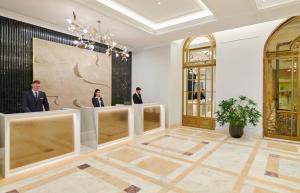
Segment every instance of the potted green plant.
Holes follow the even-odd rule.
[[[256,126],[259,121],[260,116],[261,118],[261,114],[257,109],[257,105],[254,101],[250,99],[245,96],[239,96],[239,99],[231,98],[227,100],[223,100],[218,104],[219,109],[216,113],[216,118],[218,123],[222,126],[227,123],[229,123],[229,131],[231,136],[235,138],[241,138],[244,132],[244,127],[249,123],[253,125],[254,126]]]

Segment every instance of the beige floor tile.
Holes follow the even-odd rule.
[[[96,177],[92,176],[85,172],[81,171],[65,177],[61,178],[60,179],[36,188],[32,190],[28,191],[28,193],[118,193],[122,190],[104,181],[100,180]]]
[[[282,150],[290,152],[297,153],[298,151],[298,147],[295,145],[281,143],[273,142],[268,142],[267,147],[275,149]]]
[[[195,135],[198,136],[205,137],[213,139],[216,139],[214,140],[224,138],[224,135],[219,133],[209,132],[203,131]]]
[[[197,167],[178,183],[177,186],[190,192],[197,193],[230,193],[232,190],[236,181],[237,177],[211,169],[203,167]]]
[[[175,129],[175,130],[171,132],[176,133],[187,135],[192,135],[199,132],[198,130],[186,129]]]
[[[227,141],[227,142],[232,143],[243,145],[250,146],[255,146],[258,140],[258,139],[246,137],[246,136],[241,137],[243,138],[229,138]]]
[[[243,186],[240,193],[291,193],[293,192],[284,189],[275,187],[271,185],[258,182],[250,181],[252,180],[247,180]]]
[[[170,137],[165,137],[157,141],[153,142],[153,144],[161,147],[164,148],[174,149],[175,150],[182,151],[183,153],[196,146],[198,143],[195,142],[182,139],[174,138],[176,137],[168,136]]]
[[[109,157],[120,161],[127,162],[129,162],[128,163],[141,158],[145,156],[146,155],[142,153],[133,149],[125,148],[124,148],[119,149],[119,150],[109,154],[106,155]]]
[[[229,171],[234,172],[240,173],[244,167],[248,159],[253,148],[232,144],[227,144],[225,143],[219,148],[203,162],[204,164],[218,168],[224,169]]]
[[[298,161],[290,160],[282,158],[283,159],[279,159],[279,173],[280,177],[281,175],[293,177],[299,180],[299,187],[300,185],[300,160]]]
[[[161,176],[167,176],[171,173],[178,169],[181,165],[177,163],[171,161],[156,157],[151,157],[139,163],[137,166],[145,170],[152,172]]]

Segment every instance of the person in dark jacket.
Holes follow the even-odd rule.
[[[201,89],[200,96],[200,100],[205,100],[206,99],[205,94],[205,93],[204,89]]]
[[[133,95],[133,100],[134,104],[143,104],[142,98],[141,95],[141,90],[143,90],[139,87],[136,87],[136,91]]]
[[[42,91],[40,91],[41,84],[39,80],[34,80],[31,85],[32,89],[23,93],[22,102],[22,108],[23,112],[40,112],[44,110],[46,111],[50,111],[49,106],[47,98],[46,93]]]
[[[94,107],[104,107],[103,96],[102,98],[100,89],[95,89],[93,98],[92,99],[92,103]]]

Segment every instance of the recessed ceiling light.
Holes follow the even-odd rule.
[[[161,2],[159,1],[156,3],[159,5],[161,5]]]

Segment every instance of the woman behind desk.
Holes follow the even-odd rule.
[[[92,103],[94,107],[104,107],[103,97],[101,95],[100,89],[95,89],[93,98],[92,99]]]

